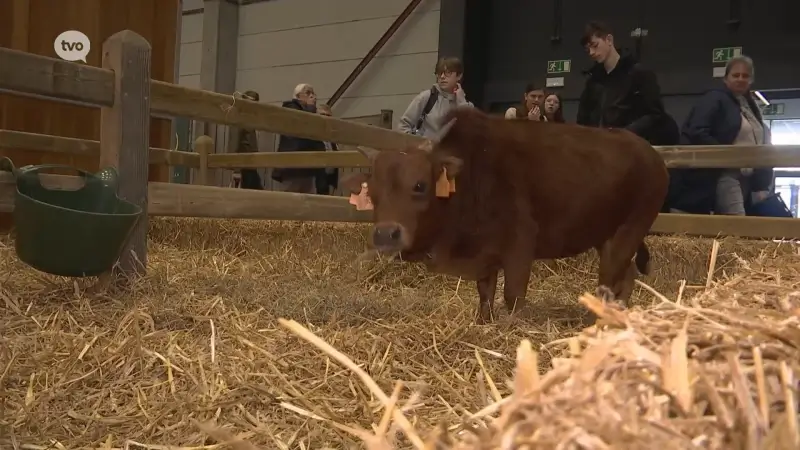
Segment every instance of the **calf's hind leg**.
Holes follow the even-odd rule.
[[[481,278],[477,281],[477,288],[479,296],[479,305],[476,317],[476,323],[481,325],[493,321],[494,303],[494,299],[496,292],[498,273],[496,269],[488,276]]]
[[[538,229],[537,224],[530,220],[530,215],[528,209],[523,209],[517,218],[527,217],[527,220],[520,220],[517,226],[515,239],[504,254],[502,263],[504,274],[504,296],[505,306],[511,314],[525,309],[527,288],[531,275],[532,267],[535,255],[534,251]]]

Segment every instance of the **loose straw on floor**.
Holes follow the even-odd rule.
[[[349,369],[359,377],[367,388],[382,402],[385,408],[389,409],[393,408],[393,403],[377,384],[364,370],[359,367],[348,357],[340,352],[318,337],[312,332],[294,320],[278,319],[278,323],[299,337],[307,341]],[[425,450],[425,444],[412,425],[400,410],[393,409],[392,415],[398,425],[415,447],[419,450]]]

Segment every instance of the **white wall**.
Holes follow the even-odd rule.
[[[178,84],[189,87],[199,89],[200,85],[200,72],[202,51],[203,17],[202,13],[196,14],[183,15],[181,19],[181,28],[179,74]],[[182,5],[183,11],[197,10],[203,7],[203,0],[183,0]]]
[[[313,84],[322,103],[329,98],[408,4],[408,0],[273,0],[240,6],[237,79],[236,86],[238,91],[254,90],[260,93],[261,101],[278,104],[290,98],[294,87],[301,82]],[[334,115],[341,117],[354,117],[378,114],[381,109],[393,109],[395,124],[413,97],[421,91],[429,88],[433,81],[433,70],[438,54],[439,0],[424,0],[334,106]],[[199,89],[203,27],[203,13],[182,16],[180,57],[178,84]],[[184,12],[203,8],[203,0],[183,0]]]
[[[329,98],[408,4],[408,0],[274,0],[240,7],[238,68],[236,85],[238,91],[256,90],[263,102],[278,103],[290,99],[294,87],[301,82],[313,84],[321,102]],[[354,117],[377,114],[383,109],[393,109],[395,124],[413,97],[431,86],[438,49],[439,15],[439,0],[424,0],[343,96],[334,106],[334,114],[339,117]],[[186,61],[186,85],[192,82],[190,71],[195,69],[195,64]]]

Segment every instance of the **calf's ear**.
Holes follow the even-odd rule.
[[[363,183],[367,183],[371,175],[362,173],[354,173],[345,177],[341,180],[340,184],[345,193],[350,194],[359,194],[361,191]]]
[[[357,146],[356,149],[369,160],[370,164],[372,164],[379,153],[379,151],[375,149],[361,146]]]
[[[445,171],[446,169],[447,179],[452,180],[457,176],[461,169],[463,165],[463,160],[457,157],[448,155],[442,155],[437,157],[438,162]]]

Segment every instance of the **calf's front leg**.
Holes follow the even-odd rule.
[[[526,302],[527,287],[530,279],[535,253],[535,244],[538,231],[538,225],[531,221],[523,221],[518,224],[514,241],[504,256],[503,267],[505,281],[504,292],[505,305],[510,314],[524,309]]]
[[[489,276],[477,279],[477,288],[479,295],[479,305],[475,323],[482,325],[493,321],[494,299],[497,285],[498,271],[494,269]]]
[[[598,275],[598,287],[595,295],[607,303],[615,303],[624,308],[628,308],[628,302],[633,292],[637,275],[637,269],[635,264],[632,260],[624,261],[615,260],[614,249],[612,241],[608,241],[603,246],[598,248],[598,253],[600,257],[600,261]]]

